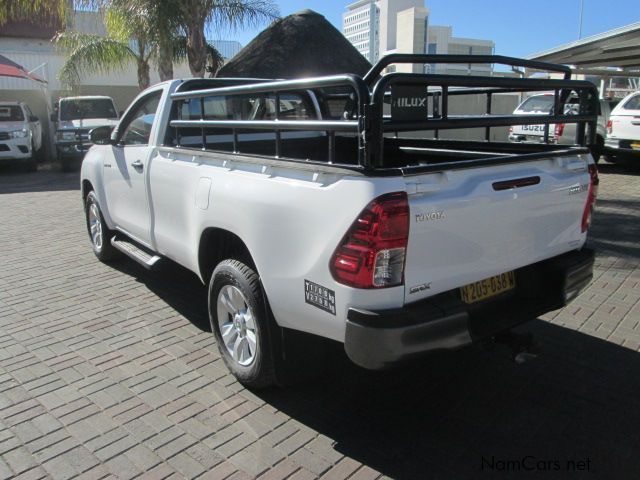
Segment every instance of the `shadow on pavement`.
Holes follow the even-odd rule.
[[[640,430],[640,411],[637,407],[640,390],[640,354],[598,339],[537,320],[520,328],[535,333],[543,351],[539,359],[517,366],[502,347],[484,351],[477,348],[433,357],[386,372],[366,372],[344,361],[333,366],[323,382],[296,388],[257,393],[274,407],[337,442],[334,449],[393,478],[504,478],[520,478],[532,473],[543,478],[555,473],[555,478],[571,478],[582,475],[591,478],[640,478]]]
[[[597,199],[594,216],[595,220],[590,230],[588,239],[590,246],[596,250],[600,256],[613,255],[621,255],[637,259],[640,258],[640,245],[637,241],[640,237],[640,223],[638,219],[638,212],[640,208],[640,200],[604,199]]]
[[[80,175],[78,171],[66,173],[56,172],[57,165],[40,165],[38,171],[33,173],[24,173],[19,167],[13,166],[5,165],[0,167],[0,194],[17,193],[59,191],[80,190]]]
[[[629,176],[636,176],[640,173],[640,169],[638,169],[638,165],[633,165],[617,164],[600,161],[597,166],[599,173],[604,174],[615,174]]]
[[[267,403],[335,442],[334,449],[391,477],[404,479],[425,478],[640,478],[640,407],[640,354],[609,342],[535,319],[518,329],[533,332],[541,348],[541,357],[521,365],[515,364],[506,348],[498,345],[466,349],[448,354],[436,355],[383,372],[369,372],[352,365],[339,344],[330,343],[327,370],[323,377],[298,386],[254,392]],[[136,278],[201,330],[209,331],[206,307],[206,289],[194,274],[169,261],[160,272],[149,272],[131,261],[126,260],[113,265],[119,270]]]

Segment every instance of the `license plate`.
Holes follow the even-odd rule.
[[[636,150],[640,150],[640,143],[631,143],[631,145],[630,145],[632,149]]]
[[[498,275],[461,287],[460,290],[461,297],[464,302],[469,304],[484,300],[495,296],[512,289],[515,287],[515,276],[513,271]]]

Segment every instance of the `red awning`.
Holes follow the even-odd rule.
[[[20,65],[10,60],[2,55],[0,55],[0,76],[14,77],[19,78],[27,79],[43,83],[47,82],[28,72]]]

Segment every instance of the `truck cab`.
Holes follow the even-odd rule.
[[[97,127],[106,126],[113,127],[117,124],[119,116],[113,99],[107,96],[80,96],[76,97],[64,97],[59,99],[51,119],[56,125],[56,133],[55,140],[57,156],[63,171],[70,171],[76,164],[80,162],[91,145],[89,138],[89,131]]]

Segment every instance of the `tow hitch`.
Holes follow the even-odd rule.
[[[502,332],[494,337],[494,341],[510,348],[512,353],[512,359],[518,364],[522,364],[526,362],[537,358],[539,353],[539,345],[534,341],[533,334],[527,333],[519,334],[509,330],[510,331]]]

